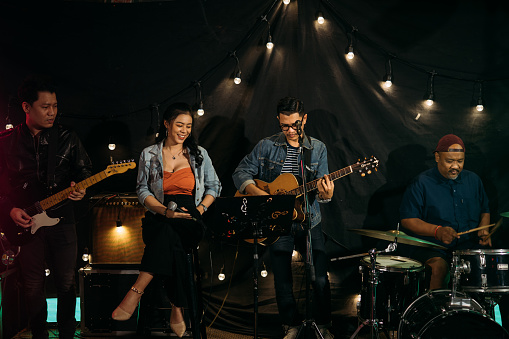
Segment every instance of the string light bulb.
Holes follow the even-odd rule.
[[[433,71],[429,73],[428,82],[428,90],[425,96],[425,102],[427,106],[431,107],[434,103],[434,77],[436,73],[434,70]]]
[[[116,149],[116,144],[114,138],[111,136],[110,136],[108,144],[108,148],[111,152],[112,151]]]
[[[287,5],[290,3],[290,0],[283,0],[283,2],[286,6]]]
[[[223,265],[220,270],[220,273],[218,275],[218,279],[221,281],[225,280],[225,275],[223,271],[224,271],[224,265]]]
[[[90,257],[89,252],[87,247],[85,247],[82,255],[82,259],[84,262],[88,262]]]
[[[479,89],[479,95],[477,101],[476,109],[478,112],[482,112],[484,109],[483,101],[482,96],[482,82],[478,81]],[[475,89],[475,86],[474,87]]]
[[[323,24],[325,20],[324,19],[323,14],[320,10],[317,14],[317,21],[319,24]]]
[[[200,100],[199,106],[197,110],[197,113],[199,116],[203,116],[205,113],[203,106],[203,102],[201,101]]]
[[[240,63],[235,51],[230,54],[235,60],[236,62],[236,66],[234,72],[235,76],[234,77],[234,83],[238,85],[239,84],[242,82],[241,75]]]
[[[266,22],[268,27],[268,36],[266,46],[266,48],[270,50],[273,49],[274,45],[272,41],[272,39],[270,25],[269,21],[267,19],[266,15],[261,17],[261,20]]]
[[[386,73],[383,79],[384,80],[384,84],[386,88],[390,88],[391,87],[393,83],[392,84],[393,77],[392,72],[392,68],[391,59],[388,59],[387,63],[386,64]]]
[[[197,95],[198,105],[197,114],[198,116],[202,116],[205,114],[202,96],[201,83],[201,81],[195,81],[194,86],[195,84],[195,88]]]
[[[347,48],[346,53],[348,59],[351,60],[355,57],[354,48],[354,36],[356,30],[358,30],[354,27],[352,27],[352,31],[347,35],[349,43]]]
[[[5,128],[7,130],[12,129],[14,127],[10,119],[10,109],[12,105],[11,103],[12,99],[12,96],[10,96],[9,99],[7,109],[6,123]]]
[[[14,127],[13,124],[12,124],[10,119],[9,116],[7,116],[6,121],[5,129],[8,130],[13,128]]]
[[[264,263],[263,261],[262,263],[262,269],[260,273],[261,277],[266,278],[268,276],[268,272],[265,264]]]
[[[240,84],[242,80],[241,77],[241,72],[242,71],[238,70],[235,75],[234,82],[234,83],[238,85],[239,84]]]

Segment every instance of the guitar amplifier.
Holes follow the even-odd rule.
[[[81,334],[84,336],[118,336],[134,334],[137,330],[137,316],[136,312],[128,321],[115,321],[110,317],[113,311],[123,299],[125,295],[138,277],[139,271],[133,268],[127,269],[111,269],[93,268],[89,265],[79,269],[80,302],[81,318],[80,324],[81,328]]]
[[[140,264],[144,248],[141,232],[141,220],[144,216],[146,210],[142,204],[140,204],[135,193],[121,194],[99,195],[91,198],[92,208],[92,247],[89,262],[93,266],[104,264],[110,265],[123,264]]]

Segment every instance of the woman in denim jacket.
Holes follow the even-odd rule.
[[[329,202],[333,195],[334,185],[328,176],[327,149],[321,141],[306,136],[303,130],[307,120],[302,101],[292,97],[287,97],[280,100],[277,107],[278,118],[282,132],[262,140],[253,149],[240,163],[233,174],[234,184],[241,193],[252,195],[260,195],[268,193],[256,186],[255,178],[271,183],[282,173],[290,173],[300,176],[299,166],[301,158],[299,150],[301,137],[303,149],[311,156],[303,155],[306,159],[306,177],[308,181],[319,179],[317,183],[318,193],[310,193],[310,219],[312,251],[316,278],[313,282],[313,316],[323,337],[327,339],[333,338],[329,330],[331,319],[331,305],[330,284],[327,276],[328,260],[325,251],[324,237],[321,228],[321,216],[319,204]],[[269,247],[271,262],[273,271],[278,309],[285,332],[285,339],[296,338],[302,319],[297,310],[297,305],[293,295],[291,262],[294,247],[305,256],[307,228],[299,222],[294,222],[290,235],[281,236],[276,242]]]
[[[201,216],[221,193],[221,184],[206,150],[198,145],[192,135],[192,129],[194,121],[193,112],[190,106],[184,103],[174,103],[165,110],[157,143],[144,149],[140,157],[137,184],[137,194],[140,201],[147,209],[142,225],[143,229],[142,233],[145,247],[138,278],[121,303],[113,312],[112,318],[116,320],[128,320],[136,308],[145,288],[155,275],[168,278],[168,296],[173,305],[170,320],[170,327],[180,337],[185,333],[186,327],[182,315],[182,308],[187,304],[184,286],[185,270],[185,253],[196,246],[203,236],[204,232]]]

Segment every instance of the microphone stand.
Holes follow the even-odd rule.
[[[307,339],[311,338],[311,326],[314,330],[319,338],[324,339],[322,334],[321,334],[317,325],[312,316],[312,309],[310,303],[310,285],[315,279],[315,270],[313,261],[313,257],[311,235],[311,225],[309,205],[307,190],[306,169],[306,165],[304,160],[303,133],[301,126],[301,124],[297,124],[297,134],[299,135],[300,161],[300,173],[302,178],[303,188],[303,204],[304,208],[303,210],[306,222],[305,224],[306,234],[306,258],[305,269],[306,291],[305,289],[306,304],[305,309],[306,317],[298,331],[296,338],[299,338],[303,328],[305,329],[305,338]]]

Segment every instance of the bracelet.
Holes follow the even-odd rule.
[[[167,208],[166,206],[166,209],[164,213],[164,216],[167,217],[168,206]]]
[[[204,211],[205,212],[206,212],[208,208],[207,209],[207,205],[206,207],[203,203],[200,203],[199,206],[201,205],[203,207]]]
[[[434,238],[438,240],[439,240],[437,237],[437,232],[440,227],[443,227],[439,225],[438,225],[435,230],[434,233]]]

